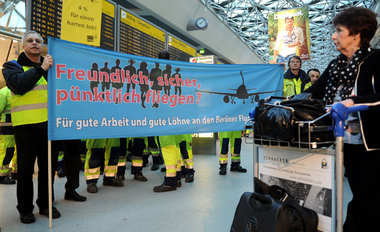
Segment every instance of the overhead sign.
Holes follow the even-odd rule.
[[[210,64],[214,64],[218,63],[216,61],[216,57],[214,55],[210,55],[210,56],[191,57],[189,60],[189,62],[194,63],[201,63]]]
[[[188,61],[189,57],[195,56],[196,54],[196,48],[181,40],[172,35],[168,34],[168,51],[170,52],[172,61],[173,60],[182,61]]]
[[[257,64],[233,65],[221,65],[199,64],[150,58],[125,54],[56,39],[50,37],[48,45],[49,53],[54,57],[54,66],[49,69],[48,97],[49,129],[49,140],[72,139],[138,137],[243,130],[245,121],[249,119],[248,115],[259,99],[274,95],[280,96],[283,83],[283,67],[279,65]]]
[[[115,23],[115,8],[116,6],[112,3],[108,2],[107,0],[103,0],[102,9],[101,27],[100,46],[102,48],[110,50],[115,50],[115,28],[116,30]]]
[[[62,6],[62,1],[60,0],[55,1],[37,0],[31,0],[31,19],[30,21],[31,25],[31,29],[38,32],[43,38],[45,43],[47,43],[47,37],[55,37],[59,38],[61,34],[61,28]]]
[[[120,37],[119,52],[142,56],[149,57],[157,57],[158,53],[165,48],[165,44],[166,38],[165,31],[138,17],[121,8],[120,9]]]

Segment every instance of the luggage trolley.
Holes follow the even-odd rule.
[[[269,156],[264,154],[281,154],[276,160],[282,162],[288,164],[288,160],[283,157],[288,155],[292,158],[296,158],[296,163],[289,165],[294,165],[293,172],[305,174],[298,170],[297,164],[303,165],[310,158],[312,163],[316,160],[312,157],[322,158],[320,165],[323,169],[323,165],[328,165],[328,162],[324,163],[323,157],[331,157],[331,161],[335,156],[335,167],[332,165],[329,176],[331,172],[331,191],[327,188],[322,188],[318,193],[318,189],[308,184],[302,184],[303,181],[286,180],[279,178],[284,182],[288,184],[295,190],[297,186],[304,190],[309,187],[309,196],[316,196],[315,201],[321,200],[325,193],[324,197],[331,195],[330,202],[327,198],[327,203],[330,203],[331,207],[326,206],[326,200],[322,205],[318,205],[320,211],[323,207],[331,212],[331,221],[325,219],[329,217],[320,217],[318,229],[322,231],[331,231],[342,232],[343,230],[343,141],[345,126],[345,121],[350,113],[367,110],[369,106],[363,105],[350,107],[346,107],[342,104],[337,104],[332,107],[331,111],[312,121],[296,121],[295,125],[298,131],[298,140],[292,142],[275,140],[258,137],[253,135],[254,123],[254,112],[250,113],[251,120],[245,123],[245,131],[253,132],[245,136],[245,143],[254,145],[253,154],[253,167],[254,177],[259,177],[259,171],[260,160],[269,159],[274,159]],[[312,141],[312,134],[316,132],[324,132],[322,131],[330,132],[334,131],[335,141]],[[330,114],[334,121],[334,126],[316,126],[314,123]],[[307,139],[301,139],[301,130],[306,128],[307,132]],[[304,199],[304,206],[309,208],[308,201]],[[273,183],[285,188],[290,186],[281,186],[281,184],[274,182]],[[310,171],[312,172],[314,166],[311,165]],[[272,178],[263,174],[264,178]],[[335,143],[335,149],[330,146]],[[286,170],[288,173],[292,174],[292,171]],[[275,177],[273,181],[279,180]],[[294,194],[291,190],[290,188],[290,194]],[[295,194],[296,198],[300,195]],[[268,166],[269,169],[274,167]],[[325,222],[325,225],[320,224]]]

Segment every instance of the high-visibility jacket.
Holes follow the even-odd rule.
[[[5,86],[0,91],[0,115],[1,113],[0,120],[0,135],[13,135],[13,128],[11,120],[11,106],[10,102],[12,97],[11,92],[9,88]]]
[[[306,73],[306,72],[301,69],[299,71],[298,76],[294,75],[294,73],[289,69],[285,72],[284,76],[283,89],[283,97],[288,97],[290,96],[299,94],[311,86],[311,82],[310,78]]]
[[[298,80],[295,78],[292,79],[284,79],[283,90],[283,96],[286,97],[287,97],[299,94],[304,90],[311,86],[311,82],[304,84],[303,83],[300,77]]]
[[[47,103],[47,82],[43,76],[41,77],[34,87],[34,88],[22,95],[14,94],[11,100],[11,110],[12,120],[13,126],[16,126],[29,124],[33,124],[45,122],[48,120]],[[33,67],[22,66],[24,72]]]

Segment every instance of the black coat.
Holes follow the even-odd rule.
[[[23,51],[19,56],[17,60],[18,65],[11,61],[4,63],[2,71],[6,84],[11,91],[16,94],[22,95],[34,88],[36,83],[37,83],[43,75],[47,81],[47,72],[38,65],[34,63],[26,56]],[[23,70],[21,66],[25,66],[34,67],[25,72]],[[43,61],[43,57],[41,57],[41,65]]]
[[[374,49],[363,61],[360,65],[359,68],[358,74],[355,81],[355,96],[351,97],[355,104],[364,104],[369,105],[369,110],[365,111],[359,112],[359,117],[362,135],[365,146],[367,150],[373,150],[371,149],[380,150],[380,136],[377,135],[380,133],[380,59],[380,49]],[[333,60],[326,69],[318,80],[310,87],[305,92],[313,93],[313,98],[324,99],[327,83],[327,81],[330,77],[329,72],[329,67],[337,60]]]

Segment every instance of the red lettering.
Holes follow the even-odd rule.
[[[61,68],[64,69],[66,69],[66,65],[64,64],[57,64],[56,67],[56,73],[57,79],[60,79],[61,78],[61,74],[65,74],[66,72],[65,70],[61,70]]]
[[[182,78],[178,77],[181,76],[179,74],[175,74],[177,86],[184,86],[184,84]]]
[[[93,96],[91,91],[83,91],[83,95],[82,93],[83,96],[83,100],[84,102],[89,101],[93,101]]]
[[[84,80],[85,78],[84,79],[85,74],[85,71],[81,69],[80,69],[76,71],[75,74],[76,79],[80,80]]]
[[[139,82],[137,78],[138,78],[138,75],[134,74],[135,75],[132,75],[131,79],[132,77],[132,83],[137,84],[139,84]]]
[[[178,103],[182,105],[183,104],[185,103],[186,97],[184,95],[180,95],[178,99]]]
[[[126,70],[122,69],[121,72],[122,83],[125,83],[126,82],[125,71]]]
[[[101,82],[105,81],[103,82],[109,82],[110,78],[109,79],[109,74],[106,72],[100,71],[99,74],[99,81]],[[105,78],[102,77],[104,76]]]
[[[185,79],[185,85],[188,87],[192,87],[192,81],[189,79]]]
[[[152,90],[148,90],[146,94],[146,103],[150,103],[150,98],[152,94]],[[154,103],[154,100],[151,102]],[[153,95],[154,97],[154,94]]]
[[[103,103],[104,101],[103,96],[102,98],[103,92],[99,91],[101,92],[98,92],[98,88],[96,86],[94,89],[94,100],[95,102],[99,101]]]
[[[149,84],[148,77],[144,75],[143,74],[141,70],[139,73],[139,78],[140,84],[147,84],[148,85]]]
[[[161,101],[163,104],[167,104],[168,102],[169,96],[166,94],[165,94],[161,96]]]
[[[172,103],[168,106],[172,107],[175,107],[177,104],[177,95],[171,95],[170,98],[170,103]]]
[[[191,80],[193,81],[193,87],[196,87],[196,84],[197,80],[195,79]]]
[[[130,103],[129,97],[130,99],[130,93],[127,93],[123,95],[123,101],[126,103]]]
[[[111,92],[108,90],[106,90],[105,93],[105,98],[108,103],[111,103],[111,96],[110,98]]]
[[[67,90],[61,89],[63,90],[57,90],[56,93],[57,93],[56,97],[57,101],[57,105],[60,105],[62,101],[66,101],[68,98],[68,94]]]
[[[160,76],[160,77],[157,78],[158,82],[159,87],[160,86],[164,86],[165,82],[164,84],[164,78]],[[167,75],[168,74],[163,75],[166,77]]]
[[[67,79],[70,80],[71,80],[71,74],[74,73],[75,69],[71,68],[73,69],[67,69],[67,73],[68,71],[67,75],[68,75]]]
[[[112,82],[119,83],[120,83],[120,70],[118,69],[116,69],[116,71],[117,72],[111,73],[110,77]]]
[[[129,85],[131,82],[130,72],[128,69],[127,71],[123,70],[125,73],[125,77],[127,80],[126,81]]]
[[[175,79],[176,78],[172,77],[170,79],[169,77],[169,82],[171,86],[177,86],[175,82],[174,83]]]

